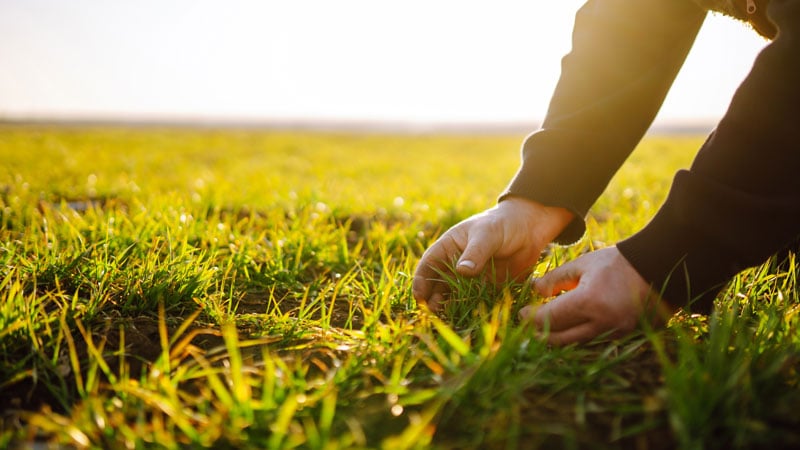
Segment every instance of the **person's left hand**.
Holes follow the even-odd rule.
[[[609,247],[582,256],[551,271],[533,282],[535,292],[545,297],[558,296],[542,306],[527,306],[520,311],[521,318],[532,322],[535,328],[544,332],[549,344],[560,345],[587,341],[609,331],[610,336],[622,336],[636,329],[641,317],[655,326],[663,325],[669,317],[674,312],[628,262],[616,247]]]

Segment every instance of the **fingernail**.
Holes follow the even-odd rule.
[[[463,260],[458,263],[459,268],[460,267],[464,267],[470,269],[470,270],[475,269],[476,265],[473,261],[467,260]]]

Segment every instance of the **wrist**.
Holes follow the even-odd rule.
[[[548,206],[533,200],[523,197],[512,195],[504,197],[498,204],[497,208],[503,210],[508,210],[515,213],[522,213],[528,216],[531,224],[535,224],[534,229],[538,232],[540,240],[545,243],[549,243],[556,239],[562,232],[576,217],[574,213],[567,208],[556,206]]]

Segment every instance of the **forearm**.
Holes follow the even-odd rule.
[[[619,244],[619,249],[643,277],[663,291],[665,298],[678,307],[694,301],[693,311],[709,312],[717,290],[732,276],[743,269],[760,263],[800,233],[800,132],[798,125],[800,113],[800,1],[771,2],[770,16],[779,28],[778,37],[758,57],[751,72],[735,95],[729,109],[713,135],[702,148],[690,170],[678,172],[667,200],[652,222],[639,233]]]
[[[578,217],[561,236],[562,241],[576,240],[583,232],[583,217],[607,185],[610,179],[641,138],[651,123],[685,58],[702,23],[705,14],[693,2],[686,0],[596,0],[587,2],[576,17],[572,50],[562,61],[562,73],[541,130],[530,136],[523,145],[523,163],[502,198],[511,194],[528,198],[546,205],[565,207]]]

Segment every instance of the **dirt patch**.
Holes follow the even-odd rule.
[[[270,296],[274,297],[276,293],[262,292],[249,292],[239,300],[236,310],[237,314],[244,314],[287,315],[291,317],[301,317],[301,311],[306,305],[303,300],[286,295],[277,302],[270,302]],[[323,314],[330,317],[329,327],[347,329],[361,329],[364,324],[364,314],[350,302],[344,300],[332,302],[332,308],[323,311],[321,307],[316,307],[303,317],[309,320],[324,320]]]

